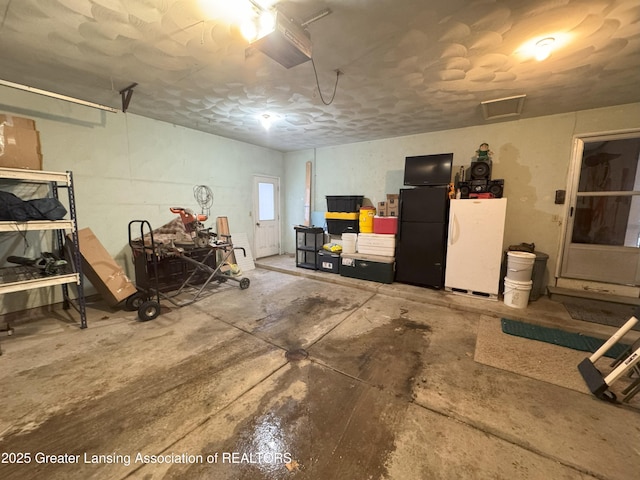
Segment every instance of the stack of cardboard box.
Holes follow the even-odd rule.
[[[378,202],[377,215],[383,217],[398,217],[399,198],[399,194],[386,194],[386,201]]]
[[[0,167],[11,168],[19,168],[35,170],[42,170],[42,158],[40,144],[39,133],[36,129],[34,120],[6,114],[0,114]]]

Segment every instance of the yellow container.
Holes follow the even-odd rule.
[[[373,229],[374,217],[376,213],[375,207],[369,206],[364,206],[360,208],[359,219],[359,233],[373,233]]]
[[[325,212],[325,219],[344,220],[358,220],[358,212]]]

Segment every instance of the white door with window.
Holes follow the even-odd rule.
[[[626,134],[593,136],[577,138],[574,145],[573,170],[568,192],[569,208],[562,259],[560,277],[622,285],[640,285],[640,131]]]
[[[254,205],[253,209],[254,229],[254,247],[255,257],[258,258],[280,254],[280,224],[279,201],[279,179],[276,177],[254,176]]]

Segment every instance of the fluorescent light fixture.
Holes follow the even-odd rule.
[[[15,83],[3,80],[0,80],[0,85],[25,91],[61,100],[109,112],[116,113],[118,110],[114,108],[96,103],[90,102],[60,94],[39,89],[25,85]]]

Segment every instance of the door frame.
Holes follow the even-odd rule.
[[[259,221],[259,207],[258,203],[259,199],[258,183],[260,183],[260,179],[266,179],[275,183],[276,190],[275,197],[275,218],[278,235],[278,255],[282,253],[282,239],[281,216],[281,206],[280,177],[262,174],[253,174],[252,179],[253,183],[252,188],[253,193],[252,197],[252,209],[251,213],[253,230],[253,251],[256,258],[258,258],[257,241],[256,241],[259,229],[257,225]]]
[[[572,235],[574,223],[574,217],[572,214],[572,208],[575,215],[583,152],[585,143],[599,141],[619,140],[636,137],[640,137],[640,128],[578,134],[574,134],[572,142],[572,150],[567,177],[567,183],[564,210],[564,227],[561,231],[555,272],[556,284],[562,280],[575,281],[587,283],[598,283],[607,284],[607,282],[600,282],[597,280],[581,280],[562,276],[562,269],[568,245],[568,239]]]

